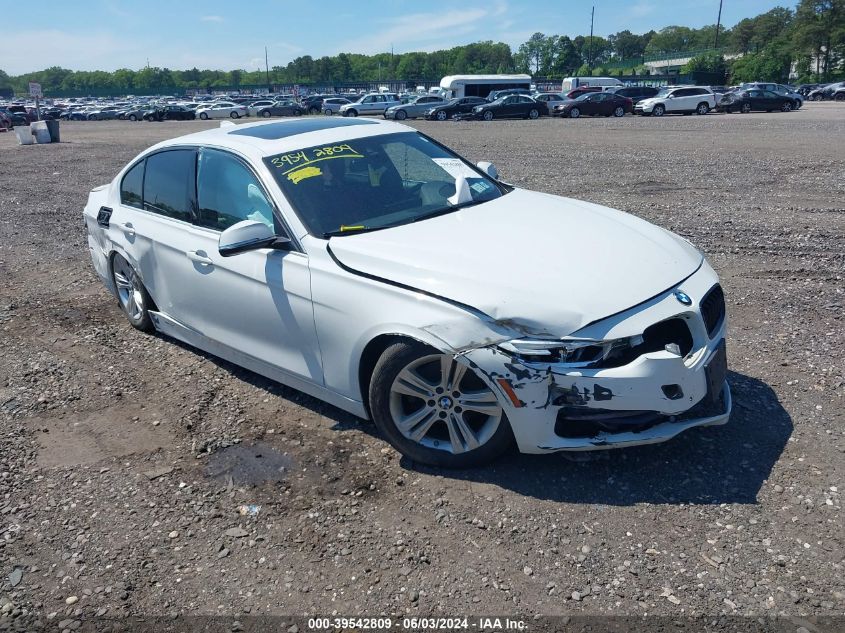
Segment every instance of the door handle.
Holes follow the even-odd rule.
[[[213,260],[207,256],[204,251],[188,251],[186,254],[190,260],[206,266],[213,265]]]
[[[127,222],[120,225],[122,230],[130,237],[135,237],[135,232],[133,224],[131,222]]]

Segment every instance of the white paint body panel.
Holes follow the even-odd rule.
[[[494,201],[402,227],[326,240],[308,235],[261,159],[266,156],[316,145],[411,130],[400,124],[382,122],[315,131],[275,140],[230,134],[262,123],[209,130],[160,143],[141,155],[167,147],[213,147],[225,149],[247,161],[262,181],[294,238],[294,252],[262,249],[223,259],[215,249],[219,232],[120,205],[119,182],[131,163],[109,185],[93,190],[84,211],[93,266],[113,293],[109,259],[117,252],[135,267],[157,306],[153,322],[162,332],[366,418],[367,414],[358,367],[367,344],[382,335],[397,335],[415,339],[470,363],[499,396],[522,452],[581,450],[666,440],[690,426],[723,423],[731,411],[728,390],[722,414],[654,426],[648,433],[612,435],[599,441],[564,440],[553,433],[557,407],[540,406],[553,390],[587,387],[598,381],[613,388],[614,400],[599,403],[604,409],[643,409],[676,416],[703,399],[707,389],[703,368],[725,334],[724,322],[711,338],[705,333],[697,301],[718,281],[713,270],[687,241],[630,215],[588,203],[517,189]],[[645,355],[621,368],[575,372],[548,365],[544,370],[552,379],[535,377],[519,387],[520,397],[534,406],[515,407],[494,378],[507,375],[513,362],[495,344],[523,336],[617,338],[641,334],[647,326],[676,315],[689,321],[695,349],[685,360],[664,351]],[[684,401],[669,401],[659,387],[669,380],[684,387]],[[108,229],[96,224],[100,207],[113,209]],[[679,288],[696,300],[684,307],[671,294]]]

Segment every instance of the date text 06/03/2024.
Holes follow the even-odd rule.
[[[369,630],[388,630],[394,628],[401,628],[407,630],[471,630],[486,631],[527,630],[527,625],[524,620],[498,617],[480,617],[476,618],[458,617],[407,617],[395,620],[388,617],[340,617],[322,618],[308,618],[308,630],[356,631]]]

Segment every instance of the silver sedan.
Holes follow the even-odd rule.
[[[387,119],[403,120],[410,118],[424,117],[428,110],[432,108],[446,103],[446,100],[438,96],[432,95],[422,95],[412,99],[407,103],[394,106],[387,109],[383,115]]]

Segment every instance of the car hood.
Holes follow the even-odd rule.
[[[518,189],[495,200],[404,226],[331,239],[328,248],[339,263],[352,271],[377,277],[475,308],[501,324],[527,335],[560,337],[568,335],[588,324],[637,305],[677,285],[700,267],[704,257],[686,240],[629,214],[586,202]]]

